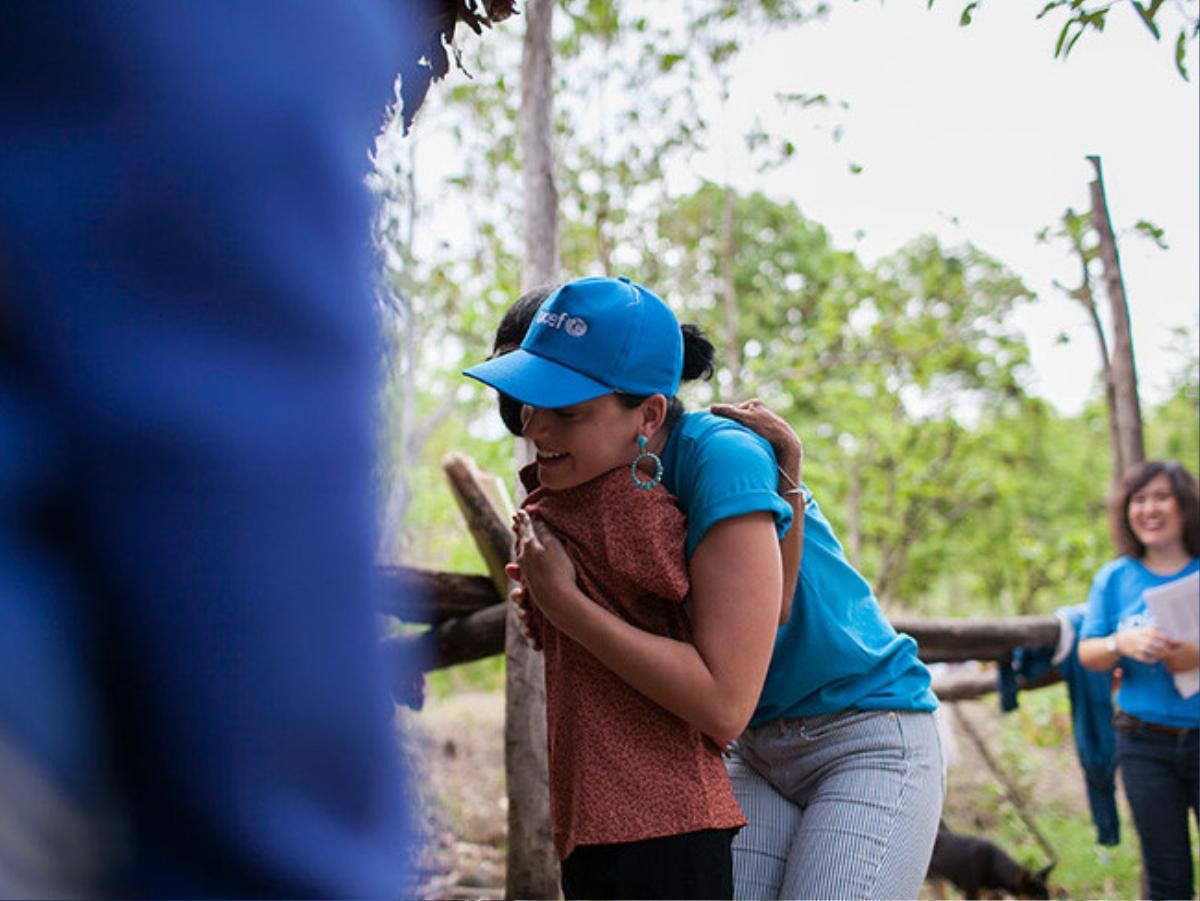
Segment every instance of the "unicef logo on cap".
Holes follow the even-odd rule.
[[[565,312],[553,313],[543,310],[536,315],[535,322],[556,329],[560,329],[566,332],[570,337],[581,337],[588,332],[588,323],[580,317],[572,316]]]

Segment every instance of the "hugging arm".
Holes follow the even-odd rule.
[[[802,560],[805,500],[800,488],[803,478],[803,447],[799,438],[788,423],[755,398],[738,404],[714,404],[711,408],[712,413],[732,419],[752,430],[771,444],[779,470],[779,491],[793,509],[793,524],[779,541],[782,569],[781,605],[778,625],[784,625],[789,618]]]
[[[694,644],[643,631],[587,599],[575,583],[574,570],[561,544],[546,527],[525,517],[519,519],[518,565],[533,600],[551,623],[582,645],[633,688],[723,744],[739,735],[753,714],[769,664],[778,619],[782,579],[779,547],[772,515],[762,511],[719,521],[703,538],[690,559]]]

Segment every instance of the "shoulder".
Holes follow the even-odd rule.
[[[1092,588],[1092,593],[1107,596],[1116,596],[1124,593],[1128,587],[1141,580],[1143,569],[1136,559],[1126,556],[1122,556],[1108,562],[1097,571],[1093,579]]]
[[[628,467],[620,467],[605,474],[595,481],[591,498],[580,498],[584,512],[598,510],[602,512],[610,512],[626,517],[636,516],[640,519],[647,517],[662,521],[683,523],[684,518],[677,506],[676,497],[661,484],[647,490],[634,484]]]
[[[1096,578],[1094,582],[1099,585],[1109,585],[1131,576],[1136,576],[1141,570],[1141,565],[1133,557],[1119,557],[1114,560],[1110,560],[1096,571]]]
[[[1107,583],[1116,577],[1131,571],[1136,565],[1135,561],[1131,558],[1127,556],[1122,556],[1110,561],[1101,567],[1097,572],[1095,576],[1095,581],[1102,583]]]
[[[1132,558],[1123,556],[1108,562],[1097,571],[1092,581],[1080,634],[1081,638],[1099,637],[1110,633],[1116,628],[1121,609],[1127,605],[1130,596],[1140,594],[1135,583],[1142,567]]]
[[[718,416],[707,411],[691,411],[683,414],[674,428],[682,439],[701,444],[716,440],[770,448],[769,443],[748,428],[728,417]]]
[[[735,421],[706,412],[691,412],[684,415],[676,426],[672,438],[677,456],[695,463],[739,461],[752,465],[766,465],[773,469],[775,462],[774,454],[768,442],[760,436]]]
[[[713,523],[756,512],[769,512],[774,517],[778,534],[782,537],[792,522],[793,509],[777,492],[778,478],[774,454],[767,441],[734,421],[705,412],[686,413],[673,429],[664,452],[664,483],[676,495],[680,507],[687,516],[689,557]]]

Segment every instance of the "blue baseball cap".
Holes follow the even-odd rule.
[[[542,408],[566,407],[614,392],[638,395],[662,394],[669,398],[678,392],[683,367],[683,341],[680,326],[671,309],[651,291],[627,278],[587,277],[564,284],[542,303],[519,349],[465,370],[463,374],[480,381],[525,404]]]

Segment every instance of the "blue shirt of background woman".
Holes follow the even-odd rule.
[[[1200,645],[1186,637],[1166,634],[1149,614],[1144,592],[1183,578],[1200,569],[1200,495],[1195,477],[1176,462],[1146,461],[1127,470],[1109,508],[1114,542],[1123,556],[1101,568],[1094,580],[1078,647],[1079,663],[1092,670],[1109,670],[1120,664],[1123,675],[1116,720],[1117,755],[1125,791],[1140,841],[1149,898],[1193,898],[1192,848],[1188,832],[1188,809],[1195,820],[1200,813],[1200,693],[1184,699],[1175,684],[1174,675],[1195,670],[1200,663]]]
[[[1193,558],[1180,570],[1166,575],[1152,572],[1138,558],[1123,556],[1104,566],[1095,576],[1088,599],[1088,607],[1080,638],[1097,638],[1154,624],[1144,598],[1144,592],[1200,571],[1200,558]],[[1122,674],[1117,700],[1122,711],[1149,722],[1183,728],[1200,725],[1200,692],[1184,699],[1176,689],[1173,676],[1162,661],[1146,662],[1129,657],[1121,660]]]

